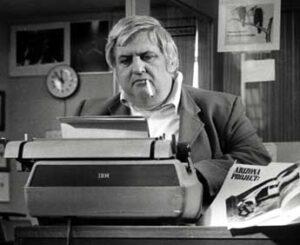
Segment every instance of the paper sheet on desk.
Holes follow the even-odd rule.
[[[65,117],[59,118],[62,134],[62,138],[145,138],[149,137],[149,133],[147,121],[144,117],[120,116],[82,116],[80,117],[76,116],[73,117]]]

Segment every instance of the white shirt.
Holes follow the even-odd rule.
[[[141,116],[147,118],[149,130],[150,137],[158,137],[163,136],[167,139],[171,139],[174,134],[178,141],[179,129],[179,122],[180,120],[178,110],[180,100],[182,83],[183,78],[182,73],[178,72],[178,73],[173,85],[172,90],[165,103],[155,110],[151,111],[142,110],[138,108],[131,105],[126,99],[126,95],[124,91],[121,91],[120,99],[123,104],[129,107],[132,116]]]

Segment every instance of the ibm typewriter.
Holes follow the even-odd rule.
[[[90,131],[99,122],[99,118],[84,118],[84,130],[88,129],[85,137],[75,132],[78,128],[82,132],[82,119],[72,118],[71,122],[66,123],[80,138],[70,136],[54,139],[36,139],[8,142],[5,151],[5,157],[15,159],[22,164],[24,169],[30,169],[30,174],[25,187],[25,199],[29,214],[33,217],[38,218],[39,222],[49,224],[66,220],[71,218],[80,222],[90,224],[94,222],[126,222],[137,223],[166,222],[194,222],[201,216],[202,192],[202,187],[197,178],[190,156],[189,144],[177,144],[174,136],[173,140],[167,140],[163,137],[157,138],[144,137],[142,134],[132,137],[117,136],[109,137],[103,131],[96,129],[103,137],[97,136],[96,131]],[[109,119],[101,117],[100,121],[105,123],[115,130],[113,124],[124,125],[124,119]],[[138,128],[137,118],[126,121],[128,127]]]

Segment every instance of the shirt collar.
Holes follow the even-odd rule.
[[[171,92],[168,97],[167,100],[158,108],[161,108],[172,105],[172,106],[176,107],[175,108],[176,113],[178,110],[180,100],[183,77],[182,73],[178,71],[174,80],[174,81]],[[130,109],[139,110],[139,109],[133,106],[128,99],[128,97],[124,90],[122,89],[120,89],[120,99],[121,103],[128,107],[130,107]]]

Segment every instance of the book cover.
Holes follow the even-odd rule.
[[[299,164],[293,163],[277,163],[273,162],[266,166],[262,166],[239,164],[234,164],[231,168],[218,195],[209,208],[204,218],[205,225],[216,226],[227,226],[229,229],[234,228],[243,228],[255,226],[285,225],[300,222],[300,168]]]

